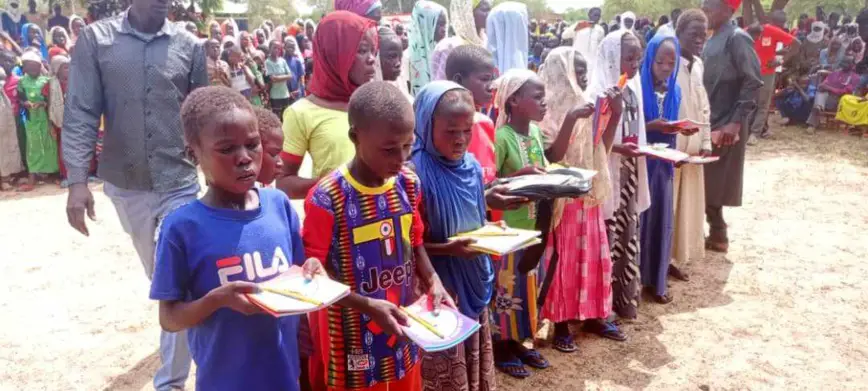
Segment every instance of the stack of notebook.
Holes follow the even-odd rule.
[[[343,298],[350,293],[349,287],[323,276],[316,276],[310,280],[306,279],[302,274],[302,268],[293,265],[287,272],[268,281],[259,284],[260,292],[246,294],[251,302],[275,317],[304,314],[325,308]]]
[[[540,237],[541,231],[535,231],[504,227],[497,225],[490,224],[473,231],[460,234],[449,239],[451,240],[470,238],[476,241],[468,247],[486,254],[501,256],[541,243]]]
[[[655,144],[653,145],[645,145],[639,146],[639,151],[647,155],[652,157],[669,161],[673,163],[702,164],[710,163],[719,160],[719,157],[715,156],[704,157],[700,156],[692,156],[684,152],[669,147],[665,144]]]

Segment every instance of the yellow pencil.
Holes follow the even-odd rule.
[[[430,323],[424,319],[408,310],[406,307],[401,307],[402,310],[406,315],[420,324],[432,333],[442,339],[446,337],[436,329],[435,326]]]
[[[287,290],[260,286],[260,289],[264,291],[281,295],[318,306],[322,304],[322,302],[315,299],[310,298],[298,292]]]

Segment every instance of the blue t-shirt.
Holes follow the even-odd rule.
[[[165,301],[201,299],[208,292],[230,281],[263,282],[287,270],[292,263],[301,264],[304,258],[299,219],[285,194],[274,189],[259,189],[260,206],[257,210],[245,211],[212,208],[199,201],[180,207],[165,218],[158,234],[155,271],[150,292],[150,299]],[[197,368],[196,390],[298,390],[299,368],[297,342],[298,316],[275,318],[264,313],[248,316],[222,307],[198,325],[188,329],[189,346]]]
[[[305,71],[304,66],[302,60],[295,56],[286,56],[285,59],[293,76],[293,78],[287,81],[287,85],[290,92],[298,91],[301,84],[300,82],[305,75]]]

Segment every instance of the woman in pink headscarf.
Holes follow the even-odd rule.
[[[382,3],[378,0],[335,0],[335,10],[345,10],[367,18],[379,23],[382,17]]]

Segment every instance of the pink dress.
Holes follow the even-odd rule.
[[[541,311],[541,317],[557,323],[571,320],[604,319],[611,313],[612,295],[611,279],[612,267],[607,236],[607,230],[602,214],[601,205],[585,209],[583,199],[574,199],[566,202],[561,222],[554,231],[554,240],[548,240],[543,267],[546,274],[554,272]],[[555,271],[549,270],[556,247],[559,257]],[[547,274],[543,280],[550,279]]]

